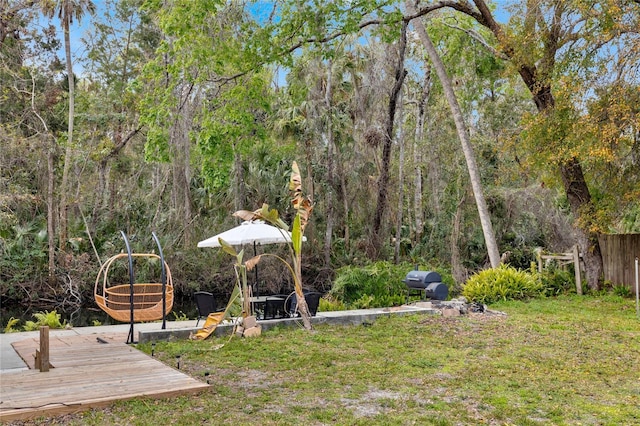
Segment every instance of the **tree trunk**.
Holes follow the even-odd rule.
[[[311,317],[306,300],[303,293],[302,284],[301,263],[298,258],[298,261],[294,261],[294,271],[298,285],[295,286],[295,291],[297,300],[297,304],[296,309],[300,314],[303,324],[304,328],[307,330],[312,330]]]
[[[334,152],[334,137],[332,129],[332,124],[330,119],[331,115],[332,81],[332,60],[327,61],[327,78],[325,92],[325,100],[326,116],[330,118],[327,121],[324,137],[327,148],[327,180],[328,186],[326,197],[326,225],[324,243],[324,263],[327,268],[331,263],[331,246],[336,214],[336,208],[335,203],[336,199],[335,192],[336,188]]]
[[[457,205],[456,211],[454,215],[452,230],[450,238],[451,264],[452,275],[456,283],[463,283],[466,281],[467,277],[465,269],[462,264],[458,244],[461,232],[461,218],[466,197],[465,197],[464,192],[461,198]]]
[[[340,180],[341,194],[343,209],[343,215],[344,219],[343,228],[343,234],[345,249],[348,253],[350,246],[350,237],[349,214],[350,210],[349,205],[348,191],[347,184],[347,179],[345,171],[340,162],[336,164]]]
[[[565,162],[560,165],[560,171],[562,178],[564,188],[572,211],[579,221],[583,222],[578,228],[578,243],[581,250],[586,271],[587,284],[591,290],[598,290],[600,287],[600,282],[603,275],[603,261],[597,233],[589,231],[593,214],[593,207],[589,190],[585,180],[580,162],[575,157],[569,161]]]
[[[45,139],[52,139],[50,144],[45,140],[45,145],[47,152],[47,220],[48,254],[48,275],[49,285],[54,287],[55,281],[55,221],[54,188],[55,184],[54,163],[54,154],[56,146],[56,142],[54,137],[51,135]]]
[[[403,22],[399,47],[398,60],[395,71],[395,83],[390,95],[388,107],[388,112],[383,150],[380,176],[378,180],[378,191],[377,204],[374,217],[371,241],[372,257],[378,258],[380,254],[382,245],[382,224],[384,216],[386,212],[388,201],[388,191],[390,176],[390,166],[392,142],[395,117],[397,102],[407,72],[404,68],[404,61],[406,46],[406,33],[407,23]]]
[[[415,133],[415,139],[413,147],[414,183],[414,216],[415,232],[413,238],[414,244],[419,244],[422,238],[424,231],[424,221],[422,185],[423,180],[422,171],[422,156],[420,151],[419,144],[423,139],[424,135],[424,128],[426,117],[426,106],[430,95],[431,87],[431,68],[427,67],[425,71],[424,85],[418,103],[418,112]]]
[[[482,189],[479,171],[475,159],[475,155],[469,139],[468,130],[464,121],[463,116],[450,80],[447,74],[443,63],[426,31],[424,25],[421,20],[417,19],[414,23],[419,36],[426,50],[440,80],[454,120],[466,161],[472,187],[478,211],[490,262],[493,268],[500,266],[500,255],[491,222],[489,213]],[[407,9],[411,13],[415,13],[415,8],[410,0],[406,0]]]
[[[399,98],[399,102],[398,113],[399,117],[398,124],[398,134],[399,158],[398,163],[398,209],[396,219],[396,228],[394,254],[394,261],[397,265],[400,260],[400,251],[402,235],[403,212],[404,200],[404,176],[405,146],[403,126],[403,97],[401,91]]]
[[[59,229],[59,246],[61,251],[65,251],[68,238],[68,197],[68,193],[70,189],[68,183],[69,179],[68,176],[73,152],[72,147],[73,141],[74,121],[75,93],[73,69],[71,56],[69,27],[70,25],[70,14],[64,14],[63,21],[66,64],[66,68],[68,76],[69,96],[68,124],[67,139],[65,151],[63,171],[62,179],[60,187],[60,199],[59,212],[60,216]]]
[[[245,192],[243,174],[243,164],[239,153],[234,143],[233,152],[234,156],[233,177],[234,210],[237,211],[245,208]]]

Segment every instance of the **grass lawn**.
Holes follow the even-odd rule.
[[[35,424],[82,424],[157,425],[180,424],[279,425],[477,425],[640,425],[640,321],[636,316],[634,300],[611,296],[593,297],[566,296],[561,298],[494,304],[489,309],[505,312],[507,316],[485,315],[450,318],[420,315],[384,318],[363,326],[318,326],[311,333],[300,329],[273,329],[256,338],[216,338],[200,342],[181,341],[156,343],[155,355],[170,365],[175,365],[179,354],[182,370],[212,385],[209,392],[166,400],[139,399],[115,404],[107,409],[56,418],[40,419]],[[144,351],[151,352],[151,344],[138,345]]]

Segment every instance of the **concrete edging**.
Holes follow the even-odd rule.
[[[344,311],[322,312],[311,318],[312,325],[326,324],[333,325],[359,325],[375,321],[379,317],[395,315],[426,314],[440,314],[439,310],[431,308],[413,307],[406,306],[399,309],[387,308],[383,308],[362,310]],[[143,343],[161,340],[180,339],[188,339],[191,333],[194,333],[201,328],[191,328],[156,330],[142,330],[138,331],[138,342]],[[281,318],[283,319],[261,320],[258,322],[264,331],[278,327],[302,327],[302,323],[299,318]],[[217,336],[222,336],[229,335],[233,332],[234,324],[219,324],[214,333]]]

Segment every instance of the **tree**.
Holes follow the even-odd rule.
[[[522,14],[515,15],[514,23],[507,32],[495,19],[487,4],[482,0],[473,0],[477,10],[470,10],[459,5],[454,7],[473,17],[481,24],[490,29],[498,41],[501,51],[514,65],[531,94],[541,118],[549,118],[548,126],[556,130],[551,137],[555,143],[567,143],[569,134],[558,133],[566,130],[569,123],[557,121],[567,109],[558,107],[554,93],[558,91],[556,84],[560,75],[573,66],[584,66],[577,61],[596,60],[597,51],[619,35],[638,27],[638,7],[627,2],[615,1],[590,2],[594,7],[586,8],[578,2],[550,2],[543,0],[528,1]],[[580,157],[570,150],[566,150],[566,154],[555,160],[560,172],[565,192],[573,213],[579,224],[578,238],[584,257],[589,287],[594,290],[599,289],[603,270],[602,259],[595,226],[593,202]],[[536,42],[522,42],[525,38]],[[578,49],[584,49],[577,55]]]
[[[68,221],[67,216],[68,205],[67,198],[70,191],[69,183],[69,170],[72,162],[75,109],[75,77],[73,71],[73,65],[71,52],[70,27],[73,23],[74,19],[79,21],[86,13],[94,14],[95,10],[95,4],[90,0],[41,0],[41,6],[44,13],[48,18],[53,18],[57,14],[63,29],[67,77],[68,81],[68,92],[69,100],[68,121],[67,138],[65,150],[64,162],[62,179],[60,187],[60,197],[59,208],[60,212],[59,235],[59,245],[61,250],[65,249],[68,237],[67,232]]]
[[[36,14],[32,7],[33,2],[0,2],[0,8],[3,12],[0,17],[0,77],[1,97],[12,101],[0,103],[0,114],[3,118],[0,133],[9,162],[0,167],[5,172],[12,175],[13,187],[22,189],[23,194],[16,193],[16,203],[10,211],[21,211],[17,206],[29,198],[37,204],[41,197],[30,197],[24,198],[24,194],[33,194],[45,193],[48,250],[48,280],[51,287],[55,286],[56,279],[55,268],[55,202],[54,198],[55,180],[54,162],[56,151],[55,134],[61,130],[62,122],[59,116],[62,100],[60,84],[56,79],[57,72],[55,51],[60,45],[53,37],[52,28],[46,28],[41,33],[35,24]],[[33,166],[32,163],[26,166],[30,177],[28,186],[23,187],[23,182],[12,173],[14,161],[28,161],[34,152],[39,158],[47,158],[45,167]],[[12,212],[9,216],[2,219],[6,227],[15,220],[19,223],[32,222],[35,218],[14,217]],[[48,69],[39,67],[39,61],[52,64]],[[37,279],[33,279],[32,289],[40,284]],[[11,154],[13,146],[22,147]],[[43,176],[38,171],[46,171]]]
[[[99,223],[98,216],[105,215],[109,218],[113,217],[113,210],[117,208],[114,194],[110,193],[110,182],[120,179],[112,171],[112,165],[120,159],[128,145],[136,141],[142,129],[138,122],[139,116],[136,103],[142,95],[130,89],[137,75],[137,71],[151,58],[158,43],[158,31],[139,7],[140,0],[110,0],[103,4],[102,20],[96,21],[84,40],[88,50],[87,58],[83,65],[88,87],[82,94],[86,105],[83,123],[87,132],[91,146],[91,158],[97,162],[98,181],[93,192],[93,201],[92,224]]]
[[[296,310],[300,313],[305,329],[311,330],[310,314],[303,290],[302,271],[302,245],[304,233],[314,207],[311,199],[302,192],[302,180],[297,162],[293,161],[289,185],[291,200],[295,214],[291,229],[291,242],[289,246],[291,254],[291,265],[281,258],[292,272],[297,303]],[[234,213],[235,216],[247,221],[257,220],[263,220],[277,227],[286,232],[290,228],[282,220],[277,210],[269,208],[265,203],[261,209],[253,211],[240,210]],[[270,254],[261,254],[247,261],[246,266],[249,270],[256,266],[262,257],[270,256]]]
[[[455,122],[458,135],[464,153],[483,232],[491,265],[494,269],[500,265],[500,256],[484,195],[474,152],[470,142],[467,128],[450,79],[442,62],[421,20],[415,20],[414,25],[434,67],[442,85]],[[407,11],[411,14],[415,14],[416,10],[410,0],[406,0]]]
[[[406,45],[407,41],[407,25],[404,21],[400,33],[400,40],[398,44],[398,52],[397,61],[394,74],[394,84],[390,92],[384,133],[383,138],[383,149],[381,161],[381,171],[378,181],[378,192],[376,208],[373,221],[371,238],[372,244],[372,252],[374,259],[379,256],[382,243],[382,226],[383,220],[388,204],[389,180],[391,153],[394,137],[394,133],[395,117],[397,109],[397,104],[407,72],[404,67]]]
[[[256,56],[246,45],[246,39],[255,29],[255,24],[248,16],[242,5],[213,1],[194,2],[189,9],[177,3],[162,8],[160,4],[146,3],[147,11],[155,16],[163,37],[154,59],[145,66],[137,84],[144,93],[140,106],[140,123],[147,127],[145,152],[148,161],[171,162],[173,180],[172,193],[176,209],[175,220],[181,220],[184,232],[188,233],[193,217],[190,194],[192,176],[191,163],[196,155],[200,173],[209,192],[232,193],[232,199],[227,201],[237,210],[246,203],[244,176],[246,162],[244,155],[259,140],[264,140],[265,113],[269,108],[269,74],[267,70],[246,71],[256,69]],[[192,149],[193,144],[198,149],[195,155]],[[184,244],[189,245],[189,238],[184,238]]]

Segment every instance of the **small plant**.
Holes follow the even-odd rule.
[[[325,312],[330,311],[340,311],[348,309],[342,302],[328,295],[321,298],[319,304],[319,311]]]
[[[537,279],[533,274],[527,272],[521,271],[509,266],[501,265],[501,267],[484,270],[470,277],[464,286],[462,294],[469,300],[474,302],[490,304],[498,301],[515,300],[522,300],[538,296],[543,295],[545,289],[541,281]]]
[[[98,320],[94,320],[96,319],[92,320],[92,326],[101,326],[102,324],[102,322]]]
[[[179,314],[178,314],[174,311],[171,313],[174,315],[175,321],[185,321],[189,319],[187,315],[183,312],[181,310]]]
[[[630,288],[624,285],[614,285],[612,289],[614,295],[626,298],[631,297],[632,293]]]
[[[353,302],[353,307],[356,309],[369,309],[375,307],[374,304],[374,298],[372,295],[364,294],[357,300]]]
[[[24,328],[25,331],[33,331],[38,330],[42,326],[47,326],[52,329],[61,329],[66,327],[67,325],[66,321],[62,322],[60,321],[61,315],[54,310],[50,312],[48,311],[34,313],[33,316],[37,321],[26,321]]]
[[[20,322],[20,319],[17,319],[13,317],[12,317],[8,320],[7,324],[4,329],[4,333],[10,333],[19,332],[20,330],[14,327]]]
[[[28,321],[25,321],[25,325],[23,326],[23,330],[26,331],[34,331],[38,330],[39,326],[36,322],[30,320],[26,320]]]

